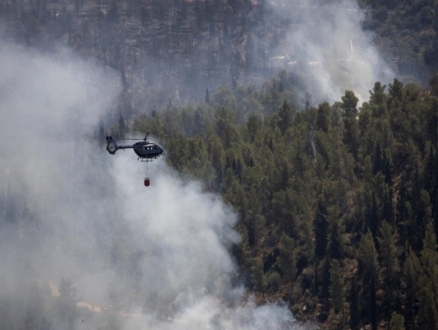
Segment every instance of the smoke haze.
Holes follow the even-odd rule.
[[[353,90],[362,102],[368,99],[370,90],[376,81],[386,83],[394,78],[394,73],[381,57],[373,41],[373,35],[364,31],[361,26],[365,18],[365,11],[360,9],[356,1],[350,0],[331,1],[315,0],[269,0],[269,4],[275,15],[290,22],[290,27],[286,32],[277,49],[272,50],[272,54],[286,57],[282,64],[289,70],[304,70],[309,73],[312,78],[312,87],[308,92],[317,97],[318,101],[326,100],[333,101],[339,100],[346,90]]]
[[[237,215],[215,195],[203,193],[199,184],[182,182],[161,158],[148,166],[139,162],[130,150],[111,156],[88,137],[111,106],[121,87],[117,75],[110,71],[104,72],[64,51],[53,54],[43,54],[12,45],[3,44],[0,53],[0,129],[2,136],[0,151],[0,206],[0,300],[1,328],[66,329],[148,329],[204,329],[208,328],[241,329],[270,329],[293,328],[293,318],[287,306],[268,305],[257,307],[252,300],[244,298],[244,288],[232,284],[236,267],[228,249],[240,239],[232,227],[237,221]],[[94,312],[67,313],[62,298],[68,292]],[[146,173],[151,177],[152,186],[145,189],[141,183]],[[53,297],[49,283],[59,288],[61,298]],[[72,291],[68,291],[69,286],[63,279],[71,279]]]

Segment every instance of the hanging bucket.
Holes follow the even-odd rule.
[[[149,177],[145,177],[144,182],[144,186],[146,186],[146,187],[150,185],[150,182]]]

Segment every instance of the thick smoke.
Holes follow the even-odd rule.
[[[198,183],[183,183],[162,159],[148,165],[138,162],[132,151],[119,151],[112,157],[90,136],[120,91],[120,81],[112,72],[104,72],[61,51],[54,55],[31,52],[21,47],[2,44],[0,51],[0,129],[2,136],[0,151],[0,206],[0,310],[1,328],[64,329],[140,329],[144,328],[165,329],[289,329],[294,327],[293,318],[287,306],[266,305],[259,307],[244,297],[244,289],[231,283],[236,269],[228,248],[240,240],[232,227],[237,221],[236,214],[215,195],[203,193]],[[152,185],[148,189],[142,186],[144,174],[150,175]],[[79,307],[70,309],[68,297],[80,302]]]
[[[288,21],[290,25],[279,47],[271,53],[279,55],[271,59],[271,64],[279,66],[279,62],[290,71],[304,71],[312,77],[313,84],[310,93],[317,96],[318,101],[327,100],[332,101],[339,100],[346,90],[353,90],[362,102],[369,98],[369,91],[377,80],[385,83],[394,78],[393,72],[380,56],[374,43],[372,34],[363,30],[362,25],[365,18],[366,11],[359,8],[357,2],[353,0],[335,0],[331,1],[317,0],[269,0],[270,6],[276,16]]]

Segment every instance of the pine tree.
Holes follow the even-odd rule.
[[[377,238],[378,229],[380,224],[380,218],[378,213],[378,209],[377,202],[374,190],[373,189],[372,196],[372,200],[371,205],[368,212],[369,213],[368,222],[368,227],[372,233],[373,239]]]
[[[330,295],[329,286],[330,288],[330,272],[331,260],[329,256],[327,255],[324,260],[323,264],[322,265],[322,274],[321,293],[321,297],[325,302],[329,299]]]
[[[316,124],[316,130],[320,130],[327,133],[329,129],[330,121],[331,110],[330,105],[326,102],[320,104],[317,111]]]
[[[314,296],[318,296],[319,292],[319,285],[318,270],[319,262],[316,258],[315,260],[314,263],[314,269],[313,290],[313,294]]]
[[[399,269],[396,251],[395,240],[395,235],[393,234],[391,225],[386,222],[384,222],[380,228],[380,235],[382,235],[378,238],[379,244],[379,252],[384,272],[385,294],[385,312],[388,323],[390,321],[395,301],[394,292],[397,288],[396,286],[397,280],[397,274]]]
[[[328,216],[326,215],[327,211],[321,199],[317,202],[317,207],[313,223],[313,228],[315,240],[315,257],[320,260],[321,260],[325,257],[327,248],[328,228],[328,222],[326,218]]]
[[[264,281],[263,260],[259,257],[255,258],[254,258],[252,263],[251,270],[251,281],[256,291],[262,292],[265,286]]]
[[[377,260],[377,253],[372,235],[369,230],[365,235],[363,235],[360,241],[358,255],[360,263],[360,269],[363,276],[365,282],[369,283],[372,277],[376,274],[378,265]]]
[[[399,81],[396,79],[395,78],[393,84],[389,84],[389,95],[394,99],[398,99],[396,100],[402,101],[403,91],[402,93],[403,84]]]
[[[257,133],[261,130],[262,126],[262,123],[260,119],[257,115],[253,114],[248,118],[247,124],[247,128],[249,137],[251,143],[254,143],[256,139]]]
[[[330,258],[334,258],[339,260],[344,258],[344,239],[343,241],[344,225],[343,220],[339,212],[339,207],[330,207],[328,211],[329,212],[330,222],[328,230],[328,253],[330,256]]]
[[[377,316],[377,310],[376,289],[376,280],[374,275],[371,279],[370,291],[369,298],[370,315],[371,319],[371,329],[373,330],[377,330],[377,321],[378,323]]]
[[[296,267],[296,258],[295,243],[293,239],[289,237],[283,232],[280,242],[280,248],[279,246],[280,253],[277,258],[277,262],[280,269],[283,273],[283,277],[286,282],[293,281],[295,280],[297,270]]]
[[[266,220],[264,216],[260,214],[258,214],[255,216],[254,225],[254,230],[255,232],[254,239],[256,243],[259,242],[265,237],[266,233]],[[251,202],[250,206],[254,205]]]
[[[363,300],[368,302],[368,304],[364,306],[371,320],[371,325],[373,330],[377,330],[377,313],[376,290],[376,281],[378,264],[377,261],[377,253],[372,235],[369,230],[365,235],[363,235],[360,241],[358,255],[360,263],[360,270],[362,277],[362,282],[364,287],[363,296]]]
[[[380,171],[382,171],[382,154],[380,144],[378,142],[375,148],[374,156],[373,171],[373,175],[375,175]]]
[[[278,126],[281,130],[284,134],[288,128],[292,125],[293,116],[293,112],[292,108],[287,101],[284,101],[279,111],[278,112],[279,119]]]
[[[435,233],[438,233],[438,159],[437,152],[434,146],[428,141],[425,149],[427,153],[425,171],[424,169],[425,183],[425,189],[429,194],[432,207],[432,214],[431,216],[434,221],[435,229]]]
[[[392,195],[393,195],[391,186],[386,184],[384,186],[383,194],[383,198],[382,205],[383,203],[382,210],[382,219],[386,220],[389,223],[393,223],[394,215],[393,208]]]
[[[343,310],[344,298],[344,283],[342,275],[342,270],[340,264],[338,260],[335,259],[331,261],[330,272],[330,282],[331,282],[329,290],[330,294],[330,301],[333,308],[336,314],[342,310]]]
[[[372,93],[370,90],[370,104],[383,104],[386,98],[386,96],[384,93],[384,91],[386,87],[386,85],[383,85],[379,82],[375,82]]]
[[[418,316],[420,328],[427,330],[436,330],[438,326],[437,291],[437,253],[436,236],[434,232],[433,224],[429,222],[426,229],[425,237],[423,243],[423,249],[421,253],[421,260],[422,264],[420,277],[419,278],[419,292],[418,296],[419,302],[419,309]]]
[[[417,305],[418,285],[418,270],[421,268],[420,261],[416,255],[415,252],[408,248],[405,266],[406,292],[406,299],[404,313],[404,322],[408,330],[411,330],[415,328],[415,321]]]
[[[405,330],[404,322],[403,317],[399,314],[395,312],[393,312],[391,318],[390,330]]]
[[[350,318],[349,323],[351,330],[359,330],[360,328],[360,316],[359,295],[358,284],[357,279],[355,274],[353,274],[352,277],[350,287],[349,298],[349,302]]]
[[[359,137],[359,127],[357,118],[358,112],[356,107],[359,100],[352,91],[346,91],[344,96],[342,97],[343,105],[342,103],[343,113],[343,120],[344,126],[343,137],[343,141],[347,148],[349,152],[353,155],[355,160],[358,161]]]

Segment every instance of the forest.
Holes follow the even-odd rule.
[[[304,324],[315,324],[322,329],[438,329],[438,91],[438,3],[429,0],[383,1],[360,0],[357,6],[365,12],[362,28],[370,33],[379,52],[396,77],[387,82],[373,80],[366,98],[360,99],[356,90],[348,88],[327,100],[316,88],[308,69],[299,70],[272,63],[276,48],[298,15],[271,21],[276,12],[268,7],[269,1],[232,0],[158,1],[10,1],[0,1],[1,37],[35,49],[52,51],[62,44],[80,56],[112,71],[119,79],[122,92],[87,139],[97,148],[104,149],[106,134],[118,139],[149,132],[166,150],[165,160],[184,182],[199,181],[204,192],[216,194],[237,213],[238,221],[234,227],[242,239],[229,247],[237,267],[235,281],[243,284],[249,296],[253,294],[258,305],[281,301],[285,302],[295,318]],[[69,278],[62,278],[59,287],[61,303],[45,302],[45,310],[30,310],[22,323],[25,329],[51,329],[51,325],[40,315],[69,315],[66,322],[73,325],[73,319],[90,317],[77,311],[74,284]],[[119,319],[102,315],[102,329],[120,329]],[[30,299],[43,299],[40,290],[34,288]],[[6,210],[5,219],[16,217]],[[3,301],[0,312],[8,310]]]
[[[120,98],[120,108],[126,120],[142,112],[150,113],[171,103],[178,106],[191,101],[203,100],[206,86],[211,92],[223,85],[233,87],[255,84],[259,85],[282,70],[304,73],[304,77],[293,85],[306,89],[299,98],[303,104],[307,99],[305,92],[311,93],[314,100],[325,101],[332,95],[319,95],[318,81],[324,73],[319,71],[309,75],[309,63],[322,60],[319,55],[312,52],[312,46],[325,55],[325,63],[340,61],[337,75],[350,74],[342,80],[365,80],[365,73],[358,64],[351,67],[345,59],[350,51],[350,41],[363,64],[370,49],[375,47],[386,64],[403,83],[415,82],[427,86],[429,79],[438,65],[437,17],[434,0],[393,1],[389,0],[374,1],[362,0],[358,1],[316,0],[308,4],[300,0],[283,1],[277,0],[195,0],[108,1],[74,0],[65,1],[37,0],[0,0],[1,34],[4,40],[10,40],[43,51],[52,51],[64,46],[86,59],[113,70],[118,74],[125,91]],[[318,31],[318,20],[324,20],[325,10],[342,22],[322,38],[312,40],[304,49],[298,49],[303,40],[292,40],[293,48],[288,50],[289,37],[296,30],[304,35],[309,28]],[[331,39],[330,32],[336,35],[331,45],[322,39]],[[377,74],[376,79],[367,81],[370,86],[381,77]],[[374,58],[370,70],[378,70]],[[372,35],[372,44],[362,41]],[[356,86],[343,83],[351,90]],[[366,86],[363,98],[368,97]],[[315,36],[313,32],[306,37]]]
[[[383,324],[392,329],[435,329],[438,315],[436,310],[437,250],[436,244],[438,199],[437,170],[438,104],[435,96],[413,84],[404,85],[396,79],[388,87],[377,82],[370,92],[370,99],[359,107],[357,97],[349,90],[334,104],[322,103],[318,106],[300,110],[293,107],[286,101],[276,105],[271,101],[283,99],[277,86],[283,85],[288,91],[288,79],[286,75],[272,79],[262,90],[254,88],[222,89],[206,102],[177,109],[171,108],[137,118],[131,128],[134,132],[148,131],[161,138],[168,153],[167,160],[184,178],[201,180],[206,190],[218,193],[239,212],[240,220],[236,228],[242,237],[242,242],[233,249],[240,268],[239,276],[261,301],[281,298],[290,303],[295,316],[300,320],[315,319],[329,327],[358,329],[368,323],[375,330]]]

